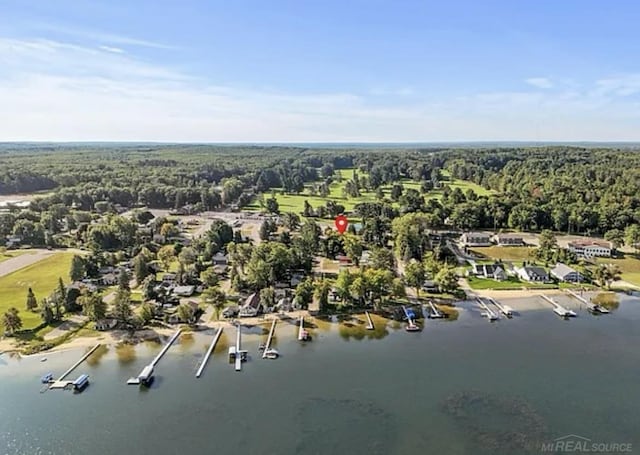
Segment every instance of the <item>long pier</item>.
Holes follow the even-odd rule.
[[[275,329],[277,321],[276,319],[273,319],[269,334],[263,351],[262,357],[263,359],[267,358],[267,354],[271,348],[271,343],[273,338],[275,334]]]
[[[514,314],[512,308],[506,305],[503,305],[496,300],[491,297],[487,297],[487,301],[488,299],[492,304],[496,306],[501,313],[508,317],[510,317]]]
[[[65,378],[77,368],[81,364],[94,352],[101,346],[101,344],[97,344],[87,352],[74,364],[67,370],[56,380],[50,385],[50,389],[65,388],[72,381],[65,381]]]
[[[200,378],[213,351],[222,333],[223,329],[221,326],[217,331],[198,369],[196,373],[196,378]]]
[[[486,311],[481,315],[486,317],[490,321],[494,321],[499,319],[498,315],[486,304],[482,298],[478,297],[477,296],[477,300],[478,304]]]
[[[553,311],[558,315],[565,318],[569,317],[573,317],[577,316],[575,312],[567,309],[563,307],[551,298],[543,294],[540,294],[540,297],[552,304],[554,308]]]
[[[370,315],[367,310],[366,312],[365,310],[365,315],[367,319],[368,323],[366,327],[367,330],[373,330],[375,329],[374,324]]]
[[[235,349],[236,354],[235,359],[235,371],[241,371],[242,365],[242,360],[243,354],[241,348],[241,326],[239,323],[237,326],[236,344]]]
[[[300,341],[304,341],[308,340],[309,336],[308,332],[304,329],[304,316],[300,316],[299,324],[298,339]]]
[[[137,385],[143,383],[147,383],[151,381],[153,376],[154,370],[155,367],[182,332],[182,329],[178,329],[170,338],[165,345],[152,361],[151,363],[144,367],[140,374],[136,377],[130,378],[126,383],[132,385]]]
[[[565,293],[566,292],[578,300],[586,305],[588,310],[593,313],[600,313],[605,314],[609,313],[609,310],[605,308],[600,305],[594,304],[592,302],[588,301],[573,291],[569,289],[565,289]]]

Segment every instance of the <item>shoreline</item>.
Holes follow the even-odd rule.
[[[52,348],[31,354],[23,354],[22,348],[15,345],[13,339],[7,338],[0,340],[0,354],[16,354],[24,358],[38,356],[42,357],[48,354],[63,352],[68,350],[91,347],[98,343],[111,346],[126,344],[136,345],[146,341],[157,340],[161,337],[168,337],[181,327],[186,333],[195,332],[201,332],[222,327],[226,329],[236,328],[237,322],[244,326],[253,327],[268,324],[274,319],[282,321],[289,320],[295,320],[302,317],[328,322],[335,316],[340,323],[342,318],[354,317],[364,314],[365,309],[359,311],[321,315],[313,315],[307,310],[300,310],[283,314],[271,314],[245,318],[223,319],[216,321],[204,321],[194,326],[183,325],[149,327],[133,332],[126,330],[116,330],[101,332],[94,335],[73,336],[68,340]],[[551,297],[564,296],[570,296],[565,291],[558,289],[551,289],[537,290],[523,289],[521,290],[468,290],[467,301],[473,300],[477,297],[491,297],[500,302],[506,302],[519,311],[535,311],[541,309],[541,304],[536,303],[535,299],[541,295],[546,295]],[[458,305],[461,301],[457,301],[452,307],[461,309]],[[599,291],[588,291],[587,296],[595,294]]]

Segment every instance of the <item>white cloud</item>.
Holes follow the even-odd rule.
[[[103,46],[99,46],[99,49],[109,52],[121,54],[126,52],[122,49],[121,48],[108,46],[102,45]]]
[[[548,89],[553,87],[554,85],[550,79],[543,77],[532,77],[534,78],[529,78],[525,80],[526,83],[535,87],[544,89]]]
[[[413,95],[409,102],[377,104],[375,97],[345,93],[323,93],[293,94],[271,91],[244,90],[214,85],[209,81],[191,76],[166,66],[144,62],[131,52],[121,53],[109,49],[81,46],[48,40],[12,40],[0,38],[0,118],[0,141],[28,140],[89,141],[96,140],[129,141],[248,142],[411,141],[538,140],[640,140],[636,126],[640,121],[640,112],[635,105],[617,101],[608,94],[634,86],[627,77],[624,82],[592,84],[592,91],[601,90],[597,95],[587,90],[576,90],[553,94],[543,91],[491,92],[453,99],[442,99],[430,104]]]

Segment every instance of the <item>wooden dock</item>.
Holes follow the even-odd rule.
[[[367,310],[366,312],[365,310],[365,315],[367,319],[368,323],[366,327],[367,330],[373,330],[375,329],[374,324],[370,315]]]
[[[428,318],[444,318],[444,314],[438,310],[433,301],[429,300],[428,304],[431,310],[430,309]]]
[[[298,339],[300,341],[306,341],[309,339],[309,335],[307,331],[304,328],[304,317],[300,316],[299,324]]]
[[[171,337],[165,345],[152,361],[152,362],[144,367],[140,374],[136,377],[130,378],[126,383],[132,385],[137,385],[151,380],[155,367],[162,358],[177,339],[181,333],[183,329],[178,329]]]
[[[564,318],[577,316],[575,312],[567,309],[563,307],[559,304],[553,299],[543,294],[538,295],[545,300],[553,305],[553,311],[558,315]]]
[[[497,307],[499,311],[503,314],[508,317],[510,317],[514,314],[512,308],[506,305],[503,305],[491,297],[487,297],[487,300]]]
[[[64,389],[69,385],[73,383],[73,381],[65,381],[65,378],[70,374],[81,364],[94,352],[102,345],[100,344],[96,344],[87,352],[74,364],[67,370],[56,380],[52,382],[49,386],[50,389]]]
[[[410,314],[404,305],[403,304],[402,308],[408,323],[407,327],[405,329],[412,332],[419,331],[420,327],[415,323],[414,319]]]
[[[241,371],[242,365],[242,358],[243,354],[241,348],[241,325],[239,324],[237,325],[236,348],[235,367],[235,371]]]
[[[264,348],[262,356],[263,359],[267,358],[267,354],[270,349],[271,349],[271,345],[273,338],[275,335],[275,329],[277,321],[276,319],[273,319],[269,334],[266,342]]]
[[[565,292],[578,300],[582,303],[586,305],[588,310],[592,313],[608,314],[609,310],[599,305],[593,303],[585,299],[573,291],[569,289],[565,289]]]
[[[200,378],[213,351],[222,333],[223,329],[221,326],[217,331],[198,369],[196,373],[196,378]]]
[[[490,321],[495,321],[499,319],[498,315],[487,305],[481,297],[477,297],[477,300],[478,304],[486,311],[481,315],[485,317]]]

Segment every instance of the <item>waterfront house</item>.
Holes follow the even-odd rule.
[[[568,243],[568,249],[579,258],[607,257],[611,257],[612,250],[610,242],[599,240],[576,240]]]
[[[118,276],[114,273],[108,273],[104,275],[100,278],[101,285],[108,286],[114,285],[118,283]]]
[[[474,263],[472,269],[473,274],[480,277],[493,279],[497,281],[503,281],[507,279],[507,275],[503,267],[499,264],[480,264]]]
[[[110,330],[114,329],[117,325],[117,320],[115,319],[101,319],[95,322],[95,329],[99,331],[103,331]]]
[[[217,252],[212,258],[212,263],[214,266],[217,265],[222,265],[226,266],[228,263],[228,256],[222,253],[223,252]]]
[[[583,276],[576,270],[562,263],[558,263],[552,270],[551,268],[550,274],[558,279],[558,280],[566,282],[583,282]]]
[[[515,270],[517,274],[522,280],[529,282],[539,282],[544,283],[550,281],[550,277],[546,271],[543,267],[535,266],[526,266]]]
[[[195,286],[191,285],[186,285],[184,286],[178,286],[174,287],[172,291],[174,295],[184,297],[188,297],[192,296],[195,291]]]
[[[256,316],[260,313],[262,306],[260,302],[260,297],[259,293],[254,293],[249,295],[240,309],[239,316],[242,317],[251,317]]]
[[[510,234],[504,233],[493,235],[492,239],[495,244],[499,246],[522,246],[525,244],[524,240],[522,236],[518,234],[508,233]]]
[[[460,240],[460,245],[468,247],[491,246],[491,237],[488,233],[480,232],[466,232],[461,235]]]

